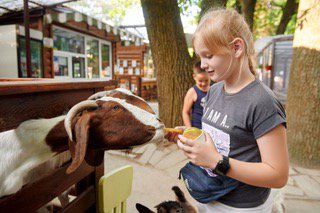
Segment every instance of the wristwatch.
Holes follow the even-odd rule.
[[[220,175],[225,176],[230,168],[229,162],[229,158],[225,156],[221,156],[223,157],[223,159],[219,161],[213,171],[213,173]]]

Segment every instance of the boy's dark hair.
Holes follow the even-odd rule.
[[[196,61],[198,62],[194,63],[193,68],[193,73],[195,74],[199,74],[207,71],[205,71],[205,70],[201,68],[201,61]]]

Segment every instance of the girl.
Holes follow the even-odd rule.
[[[194,164],[206,168],[207,174],[213,178],[217,175],[227,176],[240,181],[239,186],[216,201],[205,204],[198,204],[199,212],[272,212],[273,199],[269,188],[281,188],[287,184],[289,166],[286,137],[286,124],[285,111],[270,89],[268,88],[256,78],[253,63],[254,48],[252,35],[244,19],[235,10],[211,10],[201,19],[193,38],[194,50],[201,60],[201,67],[207,71],[210,77],[215,83],[208,91],[204,108],[204,114],[202,118],[202,127],[205,132],[206,140],[202,143],[196,143],[179,135],[178,146]]]
[[[196,63],[195,62],[193,69],[193,80],[194,78],[196,84],[188,90],[188,91],[184,99],[184,102],[182,114],[184,125],[187,127],[192,127],[190,126],[196,127],[200,129],[202,129],[201,120],[203,113],[203,106],[205,98],[205,97],[210,86],[210,79],[208,73],[200,67],[201,63],[200,61]],[[190,115],[191,113],[191,117],[190,119]]]

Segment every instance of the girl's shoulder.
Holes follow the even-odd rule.
[[[283,106],[276,95],[274,93],[269,87],[259,80],[256,81],[258,81],[256,85],[249,91],[251,99],[255,104],[255,108],[259,111],[267,111],[270,113],[278,113],[285,117],[285,110]]]
[[[255,84],[255,85],[250,92],[250,96],[251,96],[257,99],[260,104],[265,104],[263,105],[270,103],[276,103],[280,102],[278,99],[278,98],[274,93],[269,87],[259,80],[257,80],[257,84]]]

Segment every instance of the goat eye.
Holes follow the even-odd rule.
[[[116,104],[113,108],[114,110],[118,110],[119,108],[118,104],[117,106]]]

